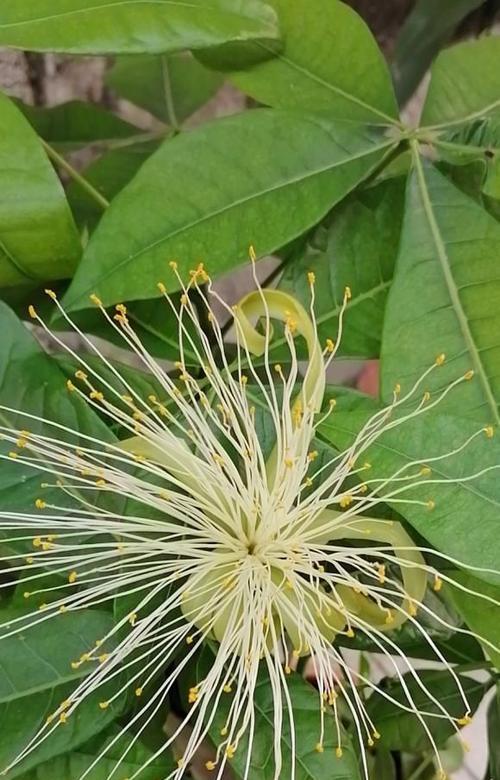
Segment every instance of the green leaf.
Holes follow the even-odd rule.
[[[337,746],[336,729],[332,714],[327,711],[325,719],[324,752],[320,753],[315,750],[321,735],[320,715],[321,701],[318,692],[298,674],[292,673],[287,679],[286,684],[292,707],[295,732],[295,748],[296,752],[295,775],[296,780],[324,780],[325,776],[330,780],[361,780],[357,757],[348,734],[341,726],[343,756],[339,759],[334,755]],[[263,667],[259,673],[254,695],[255,727],[249,773],[244,775],[249,747],[247,734],[243,736],[234,757],[229,763],[238,777],[246,777],[250,780],[271,780],[275,777],[274,754],[275,729],[274,724],[274,695],[267,671]],[[283,762],[280,777],[287,778],[292,776],[291,756],[292,746],[290,723],[285,704],[282,727],[281,746]],[[209,733],[216,746],[221,740],[220,731],[226,722],[232,697],[226,696],[220,700],[215,717],[209,729]],[[193,672],[197,680],[203,678],[207,664],[214,660],[212,653],[207,648],[201,656],[196,669],[183,676],[186,689],[194,684]]]
[[[76,750],[39,765],[30,772],[19,777],[19,780],[72,780],[81,776],[109,744],[121,731],[116,725],[111,725],[107,730],[90,740]],[[107,780],[113,771],[118,772],[117,777],[131,776],[140,770],[154,753],[140,741],[134,741],[134,735],[130,732],[125,732],[85,777],[89,780]],[[160,777],[166,777],[175,767],[171,754],[167,751],[153,761],[140,774],[141,780],[156,780]],[[126,752],[125,760],[120,760]]]
[[[0,716],[2,724],[2,739],[0,743],[0,764],[2,768],[15,758],[45,722],[46,718],[56,710],[62,701],[69,697],[77,684],[77,678],[85,674],[85,667],[78,673],[71,669],[71,662],[95,645],[95,641],[105,635],[113,625],[112,615],[88,610],[64,615],[52,619],[48,629],[44,623],[27,630],[21,635],[1,640],[2,666],[0,673]],[[123,708],[125,702],[122,696],[104,711],[99,708],[98,702],[108,698],[124,681],[116,677],[113,682],[106,684],[88,697],[69,718],[67,723],[60,726],[25,759],[9,771],[9,777],[17,777],[33,766],[74,748],[102,730]]]
[[[0,201],[0,286],[8,287],[40,280],[65,278],[72,275],[81,253],[79,237],[61,185],[35,133],[16,106],[6,97],[0,93],[0,187],[2,195]]]
[[[483,435],[477,438],[458,456],[447,457],[432,464],[432,478],[445,480],[444,484],[430,484],[409,490],[405,497],[425,502],[431,498],[436,504],[431,512],[427,507],[414,504],[395,504],[395,509],[403,515],[415,529],[437,549],[464,565],[497,571],[500,552],[498,537],[498,515],[500,504],[497,467],[500,462],[500,443]],[[479,428],[474,422],[447,413],[447,400],[438,413],[431,412],[405,422],[400,427],[386,433],[362,455],[372,466],[373,478],[387,478],[411,460],[425,463],[432,457],[446,454],[465,442]],[[348,447],[369,417],[380,408],[373,400],[356,393],[346,391],[338,400],[336,411],[320,428],[321,437],[339,449]],[[492,466],[496,468],[477,479],[461,483],[453,481]],[[476,576],[498,582],[498,576],[477,570]],[[439,567],[447,568],[446,562],[438,563]],[[472,518],[474,532],[470,533]]]
[[[173,126],[177,126],[214,95],[222,83],[222,77],[206,68],[191,56],[184,53],[167,56],[163,55],[125,56],[118,58],[113,67],[106,77],[106,84],[115,90],[120,96],[145,109],[162,121]]]
[[[457,26],[466,15],[483,4],[483,0],[440,0],[439,5],[433,0],[418,0],[410,12],[399,32],[394,50],[392,69],[398,99],[402,105],[409,99],[423,77],[434,58],[451,37]]]
[[[444,367],[430,377],[425,389],[436,389],[473,369],[476,375],[471,383],[465,383],[447,398],[446,409],[488,423],[499,423],[498,401],[500,394],[500,343],[498,336],[500,325],[500,278],[498,272],[498,257],[500,250],[500,225],[481,208],[457,189],[433,167],[426,165],[416,156],[415,168],[408,181],[405,216],[395,278],[387,303],[382,352],[382,381],[384,396],[389,397],[396,381],[407,387],[431,365],[438,354],[445,353],[447,358]]]
[[[96,105],[75,100],[48,108],[24,104],[18,100],[16,104],[38,135],[54,147],[66,150],[75,149],[92,143],[125,139],[144,133],[141,129]]]
[[[131,180],[142,165],[158,147],[158,143],[154,141],[140,143],[132,144],[109,151],[90,164],[87,168],[82,171],[82,176],[99,192],[110,202]],[[78,225],[82,228],[92,231],[100,220],[103,214],[102,206],[76,181],[72,181],[67,188],[67,197]]]
[[[247,70],[234,73],[231,78],[242,90],[264,104],[282,108],[293,107],[308,111],[325,109],[340,118],[369,122],[395,123],[399,115],[388,69],[384,59],[365,23],[350,7],[336,0],[271,0],[278,14],[285,44],[282,52],[272,59]]]
[[[430,741],[422,725],[413,713],[405,712],[396,705],[376,693],[368,700],[367,711],[381,737],[380,744],[391,750],[401,750],[412,753],[428,752],[431,748]],[[464,717],[464,703],[456,682],[448,671],[425,670],[418,672],[418,676],[427,689],[438,701],[452,717],[459,718]],[[423,691],[410,673],[406,673],[404,677],[407,688],[418,710],[438,714],[440,710],[434,701]],[[453,724],[442,718],[425,717],[425,721],[428,725],[438,747],[442,747],[455,732]],[[472,710],[476,709],[483,697],[487,687],[484,682],[478,682],[460,674],[459,678]],[[408,699],[401,683],[393,679],[386,679],[379,684],[386,693],[402,704],[408,706]]]
[[[474,592],[478,592],[494,600],[497,604],[491,602],[457,588],[452,589],[452,595],[453,603],[462,615],[471,630],[481,638],[485,639],[492,643],[498,650],[485,645],[483,650],[495,665],[500,670],[500,588],[492,585],[488,585],[465,573],[457,573],[454,577],[460,585]]]
[[[489,36],[473,41],[467,41],[444,50],[437,59],[431,71],[431,79],[421,119],[421,125],[444,125],[468,120],[493,111],[500,106],[500,38],[493,36]]]
[[[393,757],[389,752],[381,746],[378,746],[376,754],[370,774],[370,780],[397,780],[396,769]]]
[[[306,274],[312,270],[316,275],[315,296],[315,311],[321,342],[328,338],[335,338],[345,286],[351,287],[352,297],[346,309],[346,328],[340,346],[342,355],[373,357],[379,356],[385,305],[394,270],[399,243],[404,205],[404,179],[396,178],[369,189],[359,191],[339,206],[334,212],[328,228],[320,227],[310,244],[287,263],[278,287],[295,295],[307,307],[310,301],[310,286]]]
[[[488,712],[488,737],[489,759],[489,774],[487,775],[490,780],[500,780],[500,687],[498,684],[496,694],[491,703]]]
[[[111,440],[111,434],[87,404],[73,394],[68,394],[65,388],[65,376],[54,361],[43,353],[36,341],[4,303],[0,302],[0,330],[2,337],[0,344],[0,405],[5,406],[51,420],[86,434],[93,434],[105,441]],[[33,507],[34,500],[40,495],[41,474],[32,468],[13,461],[2,461],[0,472],[0,504],[4,511],[10,509],[20,511]],[[0,408],[0,424],[8,427],[52,434],[54,429],[14,411],[10,412]],[[6,453],[13,447],[6,442],[0,442],[0,453]],[[64,432],[59,430],[58,435],[64,439]]]
[[[56,10],[52,0],[27,0],[21,4],[3,5],[0,11],[0,44],[28,50],[88,54],[133,53],[165,53],[184,49],[216,46],[228,41],[265,40],[278,38],[278,31],[275,16],[271,8],[260,0],[192,0],[188,3],[181,3],[174,0],[59,0]]]
[[[88,294],[96,291],[106,304],[129,299],[142,299],[158,295],[157,282],[164,281],[171,290],[179,286],[166,264],[169,259],[178,259],[180,274],[185,275],[202,260],[216,276],[247,259],[249,244],[255,244],[258,255],[264,255],[285,244],[316,222],[370,172],[392,145],[391,141],[372,129],[352,123],[333,122],[321,115],[305,117],[288,112],[255,110],[212,123],[168,141],[144,164],[138,174],[114,201],[92,237],[64,303],[70,309],[88,306]]]

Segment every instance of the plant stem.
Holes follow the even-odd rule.
[[[96,189],[62,156],[50,145],[40,138],[40,140],[48,156],[61,168],[95,200],[100,205],[103,210],[106,210],[110,204],[108,200]]]
[[[417,780],[422,774],[428,766],[432,763],[434,758],[433,754],[428,754],[423,760],[411,775],[406,780]]]

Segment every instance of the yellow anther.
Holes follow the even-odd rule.
[[[9,457],[9,458],[14,459],[14,460],[18,458],[18,453],[14,451],[12,451],[8,453]]]
[[[45,508],[46,506],[46,502],[40,498],[37,498],[35,501],[35,507],[40,510]]]
[[[108,653],[104,653],[98,656],[98,660],[100,664],[104,664],[109,658],[109,654]]]
[[[47,608],[47,604],[44,602],[39,605],[38,609],[41,611],[45,610]]]
[[[193,643],[194,639],[195,638],[191,635],[188,635],[186,638],[186,643],[189,645]]]
[[[216,762],[213,761],[213,760],[209,760],[205,762],[205,767],[208,771],[212,771],[217,767]]]
[[[184,306],[186,306],[188,302],[188,298],[187,294],[182,294],[180,300],[181,304]]]
[[[99,479],[95,481],[96,486],[102,487],[106,486],[106,481],[103,479]]]
[[[157,282],[157,287],[161,294],[165,295],[167,291],[165,284],[161,282]]]
[[[283,373],[282,372],[282,367],[280,364],[276,364],[274,367],[275,372],[279,374]]]
[[[318,742],[315,746],[315,748],[316,752],[321,753],[325,752],[324,751],[324,747],[322,743],[320,742]]]
[[[288,468],[292,468],[294,464],[294,462],[293,458],[285,458],[284,463],[287,469]]]
[[[226,684],[223,688],[224,693],[228,694],[232,692],[232,687],[230,684]]]
[[[431,396],[429,391],[425,391],[422,398],[424,402],[428,402],[430,400]]]
[[[335,347],[335,343],[332,339],[328,338],[326,340],[326,349],[328,353],[332,353],[334,351]]]
[[[441,591],[441,590],[443,586],[443,581],[436,573],[433,586],[434,591],[437,592]]]
[[[65,724],[67,721],[68,717],[67,713],[62,712],[61,714],[60,712],[59,719],[60,723]]]
[[[143,688],[141,687],[139,687],[135,689],[135,696],[138,697],[142,696],[143,692]]]
[[[220,734],[222,736],[226,736],[228,733],[228,729],[225,725],[222,729],[221,727]]]
[[[54,718],[54,715],[51,714],[47,716],[46,720],[46,724],[49,725],[53,722]],[[6,773],[1,773],[4,774]]]
[[[68,379],[66,383],[66,387],[69,392],[72,392],[76,390],[75,386],[72,381]]]
[[[25,558],[26,563],[30,565],[31,564],[35,561],[34,560],[33,556],[29,556]]]
[[[59,608],[59,613],[63,614],[67,612],[68,610],[68,608],[64,605],[60,605]]]
[[[183,758],[179,758],[177,761],[177,764],[178,768],[182,768],[184,765],[184,760]]]
[[[411,617],[415,617],[418,613],[418,610],[416,606],[413,602],[410,602],[408,606],[408,612]]]
[[[32,542],[33,546],[37,548],[42,546],[42,537],[34,537],[33,541]]]
[[[347,302],[348,301],[352,298],[352,292],[350,287],[348,286],[346,286],[344,290],[344,298]]]
[[[443,352],[436,357],[435,362],[436,366],[442,366],[444,363],[446,359],[446,356]]]
[[[431,473],[431,468],[427,466],[422,466],[419,473],[420,473],[421,476],[429,476],[432,472]]]
[[[349,638],[353,638],[355,637],[355,633],[353,629],[352,628],[348,628],[346,632],[346,636]]]
[[[335,753],[336,757],[340,759],[343,755],[343,751],[341,747],[337,747],[335,751]]]
[[[75,377],[80,380],[84,380],[83,381],[87,379],[87,375],[86,374],[83,370],[79,369],[75,372]]]
[[[376,730],[373,733],[373,737],[375,740],[379,740],[381,737],[380,733]]]
[[[435,507],[435,502],[433,499],[429,499],[426,503],[428,510],[432,511]]]
[[[75,670],[79,668],[81,666],[81,662],[77,661],[72,661],[71,664],[71,668]]]
[[[394,387],[394,391],[393,391],[395,395],[399,395],[401,391],[401,385],[400,383],[396,383]]]
[[[28,313],[31,319],[37,319],[38,316],[35,308],[33,305],[29,305],[28,308]]]
[[[472,718],[467,714],[461,718],[457,720],[457,724],[461,726],[465,726],[471,723],[472,722]]]
[[[472,379],[474,376],[474,370],[471,369],[464,374],[464,379],[468,381]]]
[[[100,709],[104,710],[108,708],[110,703],[108,702],[110,701],[100,701],[99,704]]]
[[[134,627],[136,623],[137,619],[137,613],[133,612],[129,614],[128,620],[129,622],[132,627]]]
[[[52,550],[54,546],[51,542],[47,541],[42,541],[41,547],[44,552],[48,551]]]
[[[26,599],[30,598],[31,594],[30,592],[26,591],[23,593],[23,597]]]
[[[307,460],[310,462],[313,462],[317,458],[319,454],[318,451],[310,451],[307,456]]]
[[[232,745],[228,745],[225,752],[228,758],[231,759],[234,757],[236,750],[236,746]]]
[[[486,426],[483,430],[487,437],[489,438],[493,438],[494,434],[494,430],[493,426],[489,425],[490,426]]]
[[[292,670],[291,671],[291,667],[289,665],[285,665],[284,670],[284,671],[286,675],[290,675]]]
[[[353,499],[351,495],[349,494],[344,494],[340,499],[339,503],[341,508],[348,508],[352,503]]]
[[[116,311],[117,311],[123,315],[126,315],[127,313],[127,307],[123,304],[117,304],[115,307]]]
[[[169,263],[169,267],[174,271],[176,271],[178,267],[178,265],[176,261],[170,261]]]
[[[380,583],[383,584],[385,583],[386,575],[386,566],[383,564],[377,564],[378,578]]]
[[[255,249],[253,245],[250,245],[248,251],[250,260],[254,263],[257,259],[257,257]]]
[[[99,307],[102,307],[102,302],[100,298],[94,293],[92,293],[89,297],[90,301]]]
[[[77,578],[78,575],[76,571],[72,571],[69,575],[68,577],[68,581],[70,584],[74,584],[76,582]]]
[[[394,621],[394,616],[391,610],[387,609],[389,610],[386,610],[387,615],[386,613],[385,623],[388,625],[392,624]]]

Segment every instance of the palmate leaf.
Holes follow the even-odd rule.
[[[387,304],[382,349],[382,383],[384,396],[389,397],[396,381],[407,387],[416,380],[441,352],[448,357],[442,371],[429,378],[428,389],[434,389],[472,369],[476,372],[473,381],[454,392],[447,400],[447,410],[488,423],[499,424],[498,404],[500,389],[500,277],[498,271],[498,257],[500,249],[500,225],[478,205],[453,186],[442,174],[415,155],[415,167],[408,180],[405,214],[396,273]]]
[[[231,41],[242,41],[258,39],[273,40],[278,37],[276,18],[271,8],[259,0],[192,0],[188,3],[180,3],[173,0],[77,0],[59,0],[56,8],[51,0],[27,0],[21,4],[3,5],[0,11],[0,45],[38,51],[64,52],[78,54],[141,53],[163,53],[185,49],[215,46]]]
[[[395,509],[402,514],[424,539],[441,552],[456,559],[465,566],[485,568],[499,571],[500,542],[498,535],[498,514],[500,506],[498,483],[500,456],[500,442],[483,434],[472,442],[459,456],[449,457],[431,464],[432,476],[428,479],[445,480],[443,484],[425,484],[406,493],[407,498],[436,502],[433,510],[414,504],[395,504]],[[411,460],[424,464],[432,457],[446,454],[461,444],[481,426],[458,415],[448,414],[446,399],[439,412],[432,411],[406,422],[400,427],[385,434],[367,450],[364,456],[371,465],[370,478],[388,477]],[[343,449],[350,444],[365,422],[380,406],[372,399],[350,390],[334,394],[338,399],[338,405],[334,413],[320,428],[321,437],[339,449]],[[458,483],[452,481],[491,466],[496,467],[481,477],[468,482]],[[500,577],[479,571],[476,576],[498,582]]]
[[[37,136],[15,104],[0,93],[0,186],[2,193],[0,204],[0,287],[9,287],[21,284],[69,277],[73,273],[81,253],[81,244],[62,186],[45,153]]]
[[[399,115],[388,68],[376,43],[362,19],[348,6],[336,0],[272,0],[272,4],[277,11],[284,41],[284,48],[277,56],[252,68],[233,73],[231,78],[237,86],[262,103],[281,108],[293,107],[308,111],[325,109],[338,118],[378,123],[395,123]]]
[[[142,167],[137,175],[113,202],[90,241],[83,260],[65,299],[67,308],[78,309],[89,305],[88,295],[96,291],[107,305],[122,300],[142,299],[158,295],[157,282],[162,281],[173,290],[179,285],[168,268],[168,260],[178,260],[179,272],[185,276],[201,261],[206,262],[211,273],[217,275],[246,260],[250,243],[261,256],[287,243],[315,223],[378,164],[394,142],[378,130],[351,122],[333,122],[323,115],[305,116],[290,112],[261,109],[217,121],[165,142]]]

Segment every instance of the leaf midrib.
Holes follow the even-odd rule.
[[[454,279],[450,265],[445,243],[441,235],[429,194],[417,142],[412,142],[412,151],[423,207],[435,246],[445,282],[453,309],[457,318],[462,335],[478,376],[496,424],[500,426],[500,416],[497,403],[487,375],[468,323],[468,319],[461,302],[459,292]]]
[[[123,267],[136,261],[139,257],[181,234],[229,211],[279,190],[285,190],[292,186],[333,170],[338,167],[349,164],[355,161],[395,146],[395,142],[391,139],[373,146],[354,155],[331,164],[309,172],[305,175],[297,176],[287,181],[251,194],[242,198],[235,200],[228,204],[182,226],[144,247],[134,254],[126,257],[99,277],[99,282],[94,282],[83,290],[74,301],[66,302],[66,306],[70,308],[74,302],[82,299],[88,292],[93,290],[96,286],[115,274]]]

